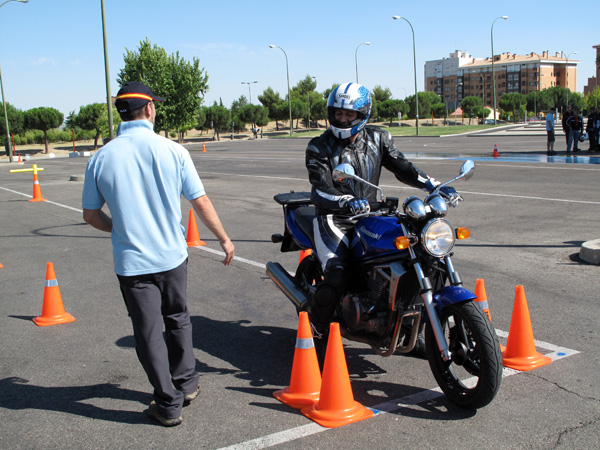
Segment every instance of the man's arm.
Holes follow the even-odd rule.
[[[223,265],[230,265],[234,257],[234,246],[224,229],[216,211],[212,203],[206,194],[202,196],[189,201],[204,224],[219,240],[220,244],[226,255],[223,261]]]
[[[112,219],[107,215],[100,209],[91,210],[89,209],[83,209],[83,217],[84,221],[99,230],[110,233],[112,230]]]

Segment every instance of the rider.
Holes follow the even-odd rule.
[[[403,183],[432,192],[440,183],[427,175],[408,161],[395,145],[389,132],[377,128],[365,127],[370,115],[372,102],[369,90],[358,83],[345,83],[335,88],[330,94],[327,102],[329,129],[309,142],[306,152],[306,164],[311,185],[311,200],[316,208],[316,216],[313,222],[316,254],[323,270],[324,280],[319,285],[310,307],[311,322],[315,331],[315,344],[319,358],[323,361],[329,327],[337,302],[349,287],[350,263],[350,243],[355,222],[349,217],[370,211],[369,201],[376,202],[376,189],[361,182],[339,183],[332,178],[332,171],[338,164],[347,163],[353,167],[357,176],[378,186],[382,166],[389,170]],[[454,201],[459,197],[455,189],[446,186],[441,188],[440,193]],[[421,336],[419,340],[421,346],[424,342]],[[416,348],[420,353],[425,348]]]

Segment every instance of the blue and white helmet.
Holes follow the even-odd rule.
[[[369,118],[372,104],[370,93],[368,89],[357,83],[344,83],[335,88],[330,94],[327,101],[328,117],[331,129],[335,136],[340,139],[347,139],[355,135],[364,128]],[[341,109],[357,111],[359,116],[351,124],[341,123],[335,119],[335,109]]]

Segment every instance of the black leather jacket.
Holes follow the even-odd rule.
[[[311,194],[311,200],[316,206],[317,214],[327,214],[344,213],[343,206],[347,200],[353,197],[365,198],[373,202],[377,200],[376,196],[377,190],[365,184],[351,180],[346,184],[335,183],[332,177],[332,171],[338,164],[347,163],[353,166],[357,176],[368,181],[374,185],[378,185],[382,166],[391,171],[399,181],[414,187],[425,189],[425,183],[429,180],[428,176],[407,160],[394,144],[391,135],[386,131],[375,128],[367,127],[359,132],[358,137],[354,143],[336,138],[330,130],[325,131],[321,136],[314,138],[309,142],[306,152],[306,165],[312,187]]]

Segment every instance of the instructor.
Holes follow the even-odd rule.
[[[111,233],[114,267],[125,303],[133,326],[137,355],[154,389],[153,400],[148,410],[149,416],[164,426],[176,426],[182,422],[181,412],[183,405],[195,399],[199,392],[199,375],[195,370],[195,359],[192,342],[192,330],[186,296],[188,251],[182,223],[181,195],[188,199],[201,220],[218,239],[225,254],[223,265],[229,265],[234,257],[234,246],[226,233],[197,173],[188,151],[180,145],[156,134],[153,129],[156,113],[154,101],[164,102],[165,99],[155,96],[147,86],[139,82],[128,82],[118,91],[115,105],[122,119],[115,139],[103,147],[89,160],[86,171],[82,199],[83,217],[86,222],[99,230]],[[100,209],[106,204],[110,212],[110,217]]]

